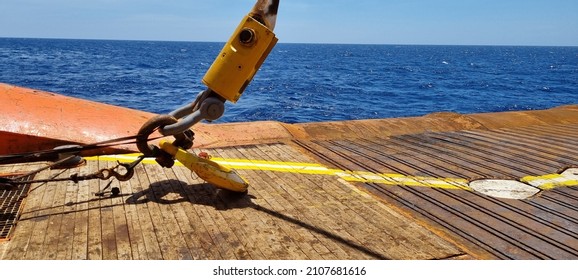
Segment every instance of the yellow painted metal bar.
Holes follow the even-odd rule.
[[[441,188],[446,189],[471,190],[467,185],[468,181],[463,179],[447,178],[441,178],[408,176],[400,174],[380,174],[371,172],[359,171],[347,171],[336,169],[331,169],[317,163],[290,162],[238,159],[211,158],[211,164],[216,164],[222,168],[241,170],[255,170],[294,173],[300,174],[336,176],[346,181],[351,182],[377,183],[389,185],[396,185],[414,187]],[[86,159],[90,160],[110,160],[124,162],[133,162],[139,155],[133,154],[131,155],[101,156]],[[142,163],[149,164],[157,164],[153,159],[145,159]],[[190,163],[179,161],[181,166],[189,167],[192,164],[197,164],[196,162]],[[177,151],[171,150],[171,154],[176,155]],[[205,160],[195,156],[194,160]]]
[[[363,171],[349,171],[329,168],[321,164],[314,163],[291,162],[239,159],[211,158],[212,162],[223,168],[241,170],[253,170],[282,172],[302,174],[335,176],[349,182],[375,183],[396,186],[435,188],[440,189],[473,191],[469,186],[469,181],[465,179],[455,178],[441,178],[417,176],[411,176],[400,174],[382,173],[378,173]],[[550,190],[555,188],[564,187],[578,186],[578,180],[574,177],[563,174],[549,174],[540,176],[527,176],[520,179],[520,181],[543,190]],[[133,154],[131,155],[103,156],[86,159],[90,160],[111,160],[123,162],[133,162],[139,155]],[[157,164],[153,159],[145,159],[142,163],[149,164]]]
[[[522,178],[521,181],[528,184],[539,188],[543,190],[551,190],[555,188],[564,187],[578,186],[578,180],[573,178],[568,177],[562,174],[547,174],[549,175],[537,176],[527,176]]]
[[[197,174],[200,178],[217,187],[237,192],[247,192],[249,185],[246,180],[233,170],[227,167],[221,165],[213,161],[199,157],[173,145],[167,141],[161,140],[159,147],[164,151],[168,153],[186,167]]]

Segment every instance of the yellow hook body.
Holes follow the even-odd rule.
[[[161,149],[172,156],[186,167],[197,174],[202,179],[218,188],[229,190],[235,192],[243,193],[248,191],[249,185],[246,180],[239,175],[236,171],[220,165],[217,163],[207,159],[199,157],[182,149],[175,146],[169,142],[162,140],[159,145]]]

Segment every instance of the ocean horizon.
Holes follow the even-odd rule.
[[[547,109],[563,105],[578,104],[578,47],[532,46],[409,45],[278,43],[237,104],[227,103],[225,115],[217,122],[236,122],[270,120],[292,123],[420,116],[436,112],[475,113]],[[218,42],[154,41],[79,39],[0,38],[0,82],[49,91],[80,98],[156,113],[167,113],[193,100],[198,93],[206,88],[200,81],[225,43]]]

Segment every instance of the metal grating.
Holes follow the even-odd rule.
[[[29,184],[12,187],[0,186],[0,241],[4,241],[8,240],[17,222],[20,215],[21,206],[30,189],[30,184]],[[33,175],[23,178],[23,180],[32,180],[34,176]]]

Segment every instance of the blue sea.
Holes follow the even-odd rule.
[[[217,122],[234,122],[272,120],[290,123],[418,116],[441,111],[469,113],[544,109],[567,104],[578,104],[578,47],[454,46],[292,44],[280,43],[275,48],[237,104],[227,103],[225,115]],[[92,100],[157,113],[167,113],[193,100],[205,87],[200,81],[224,43],[133,41],[32,39],[0,38],[0,82],[49,91]]]

